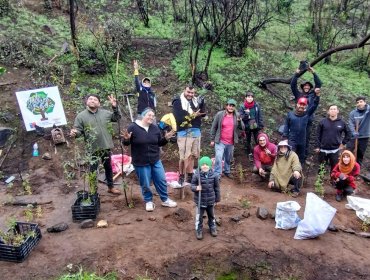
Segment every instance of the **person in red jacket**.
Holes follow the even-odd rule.
[[[267,134],[263,133],[259,133],[257,137],[258,144],[254,148],[253,153],[254,163],[253,172],[259,175],[263,179],[269,179],[269,174],[272,168],[277,152],[277,146],[269,141]]]
[[[360,165],[356,161],[355,156],[350,151],[346,150],[341,154],[339,161],[335,166],[331,173],[331,177],[335,184],[335,188],[337,189],[336,198],[338,202],[342,200],[343,196],[351,195],[356,187],[356,176],[358,176],[360,172]]]

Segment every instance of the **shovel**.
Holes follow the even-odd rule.
[[[69,46],[70,45],[66,42],[64,42],[59,53],[55,54],[48,62],[47,64],[49,65],[53,60],[59,56],[64,54],[64,52],[65,54],[67,50]]]

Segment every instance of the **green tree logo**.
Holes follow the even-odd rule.
[[[55,106],[55,101],[48,97],[46,93],[42,91],[39,92],[31,93],[29,98],[27,101],[27,109],[28,109],[35,115],[40,115],[42,116],[41,121],[46,120],[47,120],[46,114],[49,113],[53,112],[53,110]]]

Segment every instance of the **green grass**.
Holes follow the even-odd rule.
[[[104,276],[98,276],[96,273],[84,271],[81,267],[77,273],[68,273],[63,275],[56,279],[59,280],[117,280],[118,278],[116,274],[117,273],[111,272],[109,273]]]

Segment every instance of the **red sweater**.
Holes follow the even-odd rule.
[[[354,189],[356,188],[355,179],[355,177],[359,175],[360,173],[360,165],[356,162],[354,167],[350,173],[345,175],[347,176],[347,177],[346,181],[347,181],[349,186],[350,186]],[[331,177],[334,181],[339,178],[339,177],[341,173],[339,169],[339,164],[336,164],[331,173]]]
[[[258,170],[263,165],[270,165],[272,166],[276,157],[277,153],[277,146],[274,144],[269,142],[269,139],[266,133],[259,133],[257,139],[258,139],[263,136],[266,140],[266,145],[263,147],[259,146],[261,145],[256,145],[253,150],[254,164]],[[271,153],[271,155],[268,155],[265,151],[266,147]]]

